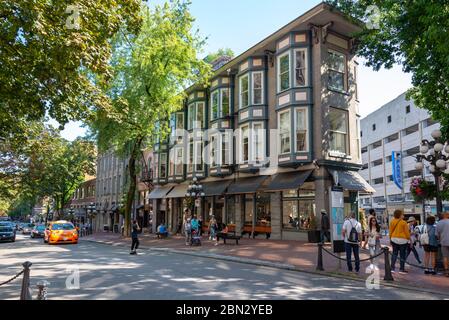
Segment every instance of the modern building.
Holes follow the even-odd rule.
[[[99,154],[97,162],[96,192],[95,197],[96,210],[95,227],[94,231],[112,231],[119,232],[119,226],[121,226],[123,217],[119,213],[121,202],[123,198],[123,190],[126,183],[126,160],[122,159],[111,151],[101,154]]]
[[[183,209],[192,202],[185,194],[194,177],[200,180],[205,196],[198,202],[197,213],[206,223],[212,215],[238,233],[271,235],[271,239],[306,240],[309,231],[319,225],[322,209],[330,213],[332,186],[344,191],[340,201],[345,213],[358,210],[358,193],[374,191],[358,173],[362,166],[357,84],[357,61],[354,55],[352,34],[360,29],[329,5],[321,3],[232,60],[223,62],[214,72],[210,87],[192,86],[188,89],[184,108],[172,116],[171,122],[172,134],[177,128],[188,132],[169,141],[161,141],[155,146],[153,165],[155,189],[149,195],[155,215],[154,230],[160,222],[165,222],[173,233],[178,229],[183,219]],[[210,130],[206,134],[200,130]]]
[[[410,192],[410,184],[413,177],[422,177],[434,182],[434,178],[427,166],[422,170],[415,170],[416,156],[419,152],[421,141],[425,139],[432,141],[431,132],[440,128],[439,123],[433,121],[427,111],[416,107],[413,101],[407,100],[404,93],[361,120],[362,152],[363,167],[361,173],[362,177],[372,185],[376,192],[369,195],[360,195],[360,206],[366,209],[373,208],[386,218],[391,217],[396,209],[404,210],[405,214],[414,216],[422,222],[425,211],[436,213],[436,205],[434,201],[425,204],[421,203],[415,203]],[[400,153],[402,157],[402,188],[397,187],[393,179],[393,153]]]

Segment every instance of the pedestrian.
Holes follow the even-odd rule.
[[[326,238],[328,242],[331,242],[330,235],[330,221],[326,211],[325,209],[321,210],[321,234],[321,243],[325,243],[324,238]]]
[[[445,276],[449,278],[449,212],[445,212],[443,215],[443,220],[440,220],[437,225],[437,233],[441,246],[442,253],[443,257],[443,261],[445,270]]]
[[[130,253],[131,255],[135,255],[137,254],[137,250],[139,246],[140,243],[138,237],[138,233],[140,229],[138,224],[136,220],[134,220],[132,227],[131,237],[132,239],[131,251]]]
[[[199,231],[198,229],[199,235],[200,236],[202,236],[202,229],[203,223],[201,215],[198,219],[198,223]]]
[[[191,239],[191,230],[192,232],[191,223],[191,219],[189,218],[187,218],[184,224],[185,243],[186,245],[190,245]]]
[[[409,245],[407,248],[407,253],[406,258],[407,260],[412,251],[414,255],[416,260],[420,265],[422,263],[420,259],[419,255],[416,249],[416,246],[418,242],[419,229],[417,227],[417,222],[415,218],[411,216],[408,220],[410,235],[410,240]]]
[[[194,215],[193,216],[190,223],[191,223],[191,227],[192,233],[198,234],[199,230],[199,226],[197,217],[198,216]]]
[[[371,263],[370,268],[375,269],[373,256],[377,255],[379,253],[380,249],[381,228],[377,220],[374,216],[370,216],[367,233],[366,235],[367,237],[367,241],[371,259]]]
[[[438,252],[438,244],[436,228],[435,223],[435,216],[428,216],[425,224],[423,227],[422,232],[420,236],[420,242],[424,249],[425,254],[424,259],[425,274],[437,275],[436,274],[435,268],[436,264],[436,256]]]
[[[209,222],[209,240],[213,241],[216,240],[216,235],[218,227],[217,222],[214,216],[211,216],[211,218]]]
[[[351,257],[353,252],[355,261],[355,272],[358,273],[360,269],[360,264],[359,249],[361,244],[362,236],[362,227],[360,223],[355,219],[356,215],[355,212],[351,212],[350,218],[345,221],[342,228],[342,234],[344,238],[346,255],[347,264],[349,273],[353,271]]]
[[[400,256],[400,274],[405,274],[409,273],[405,269],[405,265],[406,259],[407,249],[410,239],[410,235],[409,228],[407,223],[404,219],[404,213],[400,210],[394,210],[394,218],[390,224],[390,239],[393,250],[391,261],[391,266],[392,272],[395,272],[395,267],[398,255]]]

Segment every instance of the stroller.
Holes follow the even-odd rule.
[[[192,231],[191,238],[191,246],[201,246],[201,236],[199,234],[198,230],[193,229]]]

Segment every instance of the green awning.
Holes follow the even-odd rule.
[[[268,176],[256,176],[254,177],[238,179],[231,184],[229,185],[228,190],[225,194],[244,194],[255,193],[261,188],[264,181],[270,177]]]
[[[204,192],[206,196],[219,196],[223,195],[228,187],[232,182],[233,180],[229,179],[228,180],[224,180],[209,182],[202,184]]]
[[[327,169],[333,178],[335,184],[340,186],[347,190],[352,191],[364,192],[369,193],[376,193],[375,189],[370,186],[366,181],[359,173],[355,171],[345,170],[337,170]]]
[[[186,184],[181,184],[183,185],[178,185],[173,188],[167,195],[166,198],[185,198],[186,193],[188,188],[188,185]]]
[[[309,170],[307,171],[297,171],[281,173],[277,174],[274,178],[269,184],[266,190],[267,192],[273,191],[290,190],[294,189],[298,189],[309,177],[312,174],[313,170]]]

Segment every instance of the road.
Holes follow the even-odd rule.
[[[217,299],[221,300],[238,299],[262,300],[275,299],[376,299],[440,299],[447,298],[438,295],[382,286],[380,290],[368,290],[364,283],[348,280],[224,261],[195,257],[179,254],[148,251],[140,251],[139,256],[130,256],[127,248],[117,247],[82,241],[77,245],[67,245],[51,246],[43,243],[42,239],[32,239],[28,236],[18,235],[16,243],[0,243],[0,283],[8,279],[19,272],[24,261],[32,261],[31,274],[31,283],[34,298],[36,294],[36,283],[40,280],[46,280],[50,282],[48,298],[66,300],[147,300],[180,300]],[[18,299],[20,293],[21,277],[10,284],[0,287],[0,299]],[[67,289],[66,282],[68,275],[67,268],[79,268],[79,289]],[[69,281],[69,286],[75,283]]]

